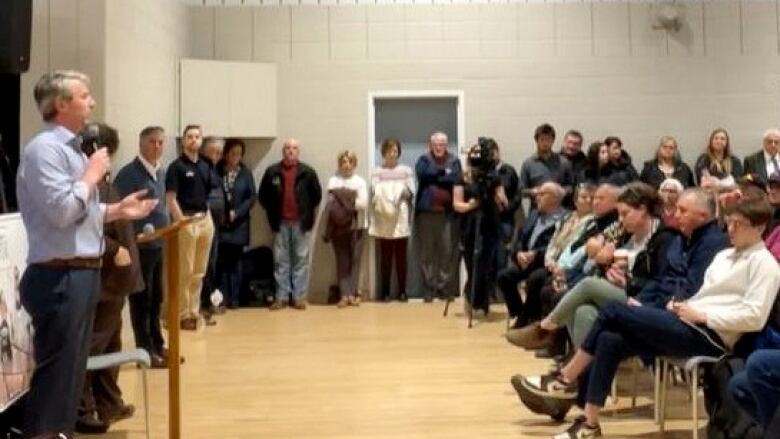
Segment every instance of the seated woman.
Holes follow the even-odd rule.
[[[694,187],[694,180],[693,173],[688,165],[684,163],[680,155],[678,145],[676,139],[670,136],[664,136],[660,139],[655,158],[644,163],[643,169],[639,179],[657,189],[662,181],[668,178],[674,178],[681,182],[685,188]]]
[[[612,301],[602,308],[596,321],[579,349],[565,367],[548,375],[523,377],[520,386],[525,391],[548,400],[576,400],[584,409],[584,416],[577,418],[571,427],[553,438],[601,437],[599,415],[611,388],[619,363],[624,359],[634,355],[683,357],[702,356],[720,356],[729,351],[743,334],[760,330],[766,324],[780,285],[780,267],[775,259],[766,249],[762,240],[762,233],[772,214],[772,209],[766,200],[747,199],[738,203],[728,214],[728,234],[733,247],[720,251],[706,271],[703,285],[694,296],[685,301],[670,300],[664,309]]]
[[[630,237],[626,243],[613,253],[613,260],[602,276],[590,276],[580,281],[564,295],[549,315],[538,324],[538,328],[528,328],[531,333],[540,332],[544,334],[566,324],[575,347],[580,345],[590,329],[598,314],[598,308],[608,301],[616,300],[624,302],[639,293],[647,280],[655,273],[662,271],[666,260],[666,249],[677,233],[661,226],[655,214],[659,200],[654,189],[644,183],[636,182],[626,186],[618,198],[618,211],[620,220]]]
[[[694,169],[699,186],[706,190],[716,192],[726,189],[736,187],[737,181],[742,175],[742,165],[739,159],[732,155],[728,133],[725,129],[719,128],[713,131],[710,135],[708,144],[706,149],[698,158],[695,164]]]
[[[367,226],[366,210],[368,201],[367,186],[365,180],[354,172],[358,161],[354,152],[346,150],[340,153],[337,160],[338,166],[337,174],[330,178],[327,188],[329,195],[327,214],[328,223],[326,237],[332,244],[336,258],[337,272],[340,295],[338,307],[358,306],[360,302],[358,290],[360,259]]]
[[[684,189],[682,184],[677,180],[673,178],[669,178],[664,180],[659,187],[659,197],[661,201],[661,208],[660,217],[664,226],[672,228],[675,228],[677,224],[676,217],[676,209],[677,201]]]

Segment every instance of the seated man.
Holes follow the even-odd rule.
[[[750,354],[743,370],[735,374],[729,382],[729,390],[734,398],[762,427],[767,428],[780,405],[780,368],[780,349],[760,349]]]
[[[636,355],[685,357],[692,356],[719,356],[730,350],[743,333],[761,330],[766,323],[780,284],[780,267],[772,255],[765,248],[761,235],[772,214],[772,209],[765,200],[744,200],[734,207],[727,217],[729,238],[734,247],[719,252],[705,273],[703,285],[695,295],[684,302],[671,300],[664,309],[613,302],[603,307],[592,329],[578,351],[562,370],[543,376],[526,377],[522,379],[522,388],[529,393],[549,399],[576,400],[586,411],[567,431],[554,437],[559,439],[590,437],[600,437],[599,413],[609,393],[619,363],[625,358]]]
[[[558,183],[548,182],[542,184],[534,194],[538,210],[532,210],[524,224],[520,235],[517,239],[513,253],[513,263],[498,274],[497,283],[503,294],[509,316],[523,322],[527,322],[529,318],[539,317],[538,296],[533,297],[529,294],[524,304],[521,300],[516,288],[518,283],[529,278],[532,273],[539,269],[543,270],[545,251],[550,240],[555,230],[555,225],[566,212],[561,205],[566,192]]]

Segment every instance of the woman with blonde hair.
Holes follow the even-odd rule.
[[[358,287],[360,260],[366,229],[368,225],[366,211],[368,198],[366,181],[354,172],[357,165],[357,157],[353,151],[345,150],[338,154],[337,162],[338,166],[337,173],[330,178],[327,187],[329,198],[325,214],[325,218],[327,222],[325,239],[332,242],[336,260],[340,299],[337,307],[358,306],[360,301],[358,291]]]
[[[722,189],[732,188],[736,186],[736,180],[742,176],[742,166],[740,160],[731,154],[729,133],[724,128],[717,128],[711,132],[707,147],[697,160],[694,168],[699,186],[708,191],[716,191]]]

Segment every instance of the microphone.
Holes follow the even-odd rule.
[[[82,138],[81,149],[84,154],[89,157],[98,149],[99,143],[100,134],[100,130],[98,125],[94,123],[88,123],[82,131]]]
[[[147,234],[148,235],[154,233],[155,229],[154,225],[150,223],[145,223],[142,230],[143,234]]]

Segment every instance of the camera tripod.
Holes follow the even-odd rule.
[[[472,253],[472,263],[467,301],[468,305],[468,328],[472,328],[473,324],[474,301],[476,296],[476,280],[479,269],[479,263],[483,248],[483,239],[481,231],[481,226],[484,214],[482,210],[478,208],[474,213],[475,217],[474,238],[474,247]],[[449,307],[454,298],[451,293],[446,300],[443,313],[443,317],[447,317]]]

